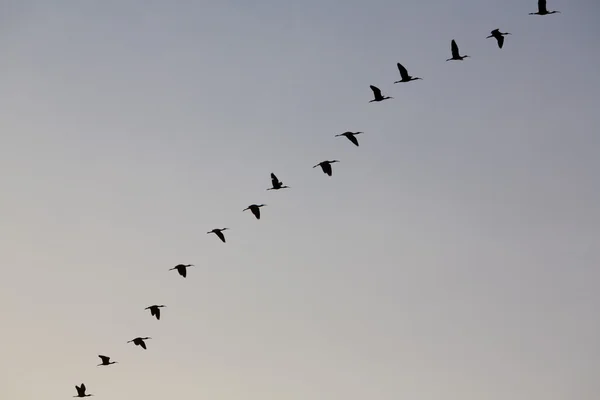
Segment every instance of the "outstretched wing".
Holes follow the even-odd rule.
[[[155,312],[154,314],[157,320],[160,320],[160,308],[156,307],[155,309],[154,307]]]
[[[251,211],[257,219],[260,219],[260,208],[256,207],[253,207],[252,209],[251,207]]]
[[[110,359],[111,358],[106,356],[102,355],[97,356],[101,359],[102,363],[108,363]]]
[[[145,342],[142,340],[141,339],[139,345],[144,349],[146,350],[147,348]]]
[[[497,38],[497,42],[500,49],[501,48],[503,47],[504,40],[504,36],[498,36]]]
[[[382,94],[380,89],[375,86],[371,85],[370,86],[371,90],[372,90],[375,97],[376,98],[382,97]]]
[[[541,13],[546,13],[547,11],[547,4],[546,0],[538,0],[538,11]]]
[[[454,39],[453,39],[451,43],[451,49],[452,55],[454,58],[458,58],[459,56],[459,50],[457,45]]]
[[[225,238],[223,233],[221,232],[223,231],[216,230],[215,233],[220,239],[221,241],[225,243]]]
[[[492,30],[491,33],[492,36],[498,35],[500,33],[499,28]]]
[[[406,68],[399,63],[397,63],[397,65],[400,75],[403,80],[407,80],[409,76],[407,71]]]
[[[322,167],[323,172],[324,172],[329,176],[333,175],[332,174],[332,167],[330,163],[325,163],[321,165]]]
[[[359,144],[357,138],[353,135],[351,134],[346,136],[354,145],[359,146]]]

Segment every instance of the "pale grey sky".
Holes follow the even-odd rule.
[[[600,271],[600,179],[599,136],[600,4],[595,0],[551,0],[547,6],[563,13],[544,17],[527,15],[537,9],[535,0],[246,1],[0,0],[0,163],[2,177],[0,240],[2,341],[0,364],[0,399],[57,400],[75,396],[74,385],[83,382],[98,399],[343,400],[595,400],[600,392]],[[396,86],[398,61],[424,80]],[[311,166],[324,159],[340,159],[331,178]],[[501,51],[487,35],[494,27],[511,33]],[[364,131],[358,148],[334,135],[347,130]],[[370,105],[372,83],[396,99]],[[167,269],[179,263],[196,263],[185,280]],[[451,38],[470,59],[449,63]],[[271,171],[292,189],[268,193]],[[252,203],[266,203],[260,222],[242,209]],[[166,303],[161,322],[152,319],[145,306]],[[151,336],[147,352],[126,342],[136,336]],[[97,369],[98,354],[107,354],[121,364]],[[228,226],[226,245],[205,231]]]

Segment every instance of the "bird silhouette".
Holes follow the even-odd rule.
[[[343,137],[345,137],[356,146],[359,146],[359,143],[355,135],[361,134],[364,132],[350,132],[348,131],[343,133],[335,135],[335,137],[345,136]]]
[[[556,13],[560,13],[560,11],[548,11],[547,8],[547,1],[545,0],[538,0],[538,10],[537,12],[529,13],[529,15],[547,15]]]
[[[101,364],[98,364],[98,366],[106,366],[117,363],[118,362],[112,362],[110,361],[110,357],[102,355],[98,355],[102,362]]]
[[[289,186],[284,186],[282,181],[280,181],[274,173],[271,173],[271,177],[272,187],[267,189],[268,190],[277,190],[287,188],[289,188]]]
[[[186,278],[187,274],[187,268],[195,265],[190,264],[186,265],[182,264],[179,264],[174,267],[168,270],[177,270],[178,273],[184,278]]]
[[[318,166],[320,166],[323,172],[329,176],[332,176],[332,168],[331,164],[333,163],[340,162],[337,160],[333,160],[329,161],[323,161],[312,167],[315,168]]]
[[[375,86],[371,85],[370,86],[371,90],[373,91],[374,99],[368,102],[379,102],[388,99],[393,99],[393,97],[386,97],[382,96],[382,93],[380,89]]]
[[[397,83],[401,83],[408,82],[416,80],[422,80],[422,78],[418,77],[413,77],[409,75],[407,69],[399,63],[397,63],[397,67],[399,71],[401,78],[401,80],[393,82],[396,84]]]
[[[86,388],[85,384],[82,383],[80,386],[75,386],[76,389],[78,394],[77,395],[72,397],[89,397],[94,395],[92,394],[86,394]]]
[[[224,234],[222,233],[224,230],[228,230],[229,228],[216,228],[206,233],[208,234],[214,233],[224,244],[226,241]]]
[[[138,337],[134,339],[127,342],[128,343],[134,342],[132,343],[137,346],[141,346],[145,351],[147,348],[145,342],[145,340],[151,339],[150,337],[146,337],[142,338],[143,337]]]
[[[463,60],[468,57],[471,57],[467,55],[461,56],[459,54],[459,49],[454,39],[451,42],[451,48],[452,58],[447,59],[446,61],[455,60]]]
[[[160,308],[165,307],[167,306],[163,305],[151,305],[153,306],[146,307],[145,310],[150,310],[151,314],[151,316],[155,316],[157,320],[160,320]]]
[[[507,33],[503,33],[498,29],[493,29],[495,30],[491,31],[491,35],[485,38],[492,38],[492,37],[496,39],[499,48],[502,48],[504,43],[504,35],[511,35],[511,33],[505,32]]]
[[[243,211],[250,210],[256,218],[256,219],[260,219],[260,207],[266,206],[266,204],[261,204],[259,205],[253,204],[241,211]]]

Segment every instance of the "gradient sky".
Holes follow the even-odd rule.
[[[324,400],[596,400],[600,389],[600,178],[600,78],[600,5],[597,0],[550,0],[548,7],[563,13],[544,17],[527,15],[536,9],[536,0],[371,0],[244,1],[0,0],[0,30],[1,304],[0,399],[57,400],[75,396],[74,385],[84,382],[97,399]],[[396,86],[398,61],[424,80]],[[446,63],[453,37],[470,60]],[[340,159],[331,178],[311,166],[325,159]],[[501,51],[487,35],[495,27],[511,33]],[[347,130],[364,131],[358,148],[334,135]],[[292,189],[266,192],[272,171]],[[394,100],[369,104],[372,83]],[[179,263],[195,263],[186,280],[168,269]],[[161,321],[154,320],[144,308],[152,304],[166,304]],[[205,232],[217,227],[229,227],[227,245]],[[147,352],[126,342],[136,336],[151,336]],[[98,354],[107,354],[121,364],[97,369]],[[266,202],[260,222],[242,208]]]

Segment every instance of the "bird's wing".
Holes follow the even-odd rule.
[[[504,36],[498,36],[497,39],[498,44],[499,48],[502,48],[503,46],[504,40]]]
[[[152,316],[155,316],[157,309],[158,308],[153,307],[149,307]]]
[[[496,35],[500,33],[499,28],[498,27],[497,29],[495,29],[491,31],[491,35]]]
[[[257,219],[260,219],[260,209],[257,207],[253,208],[251,210],[254,215]]]
[[[181,276],[185,278],[187,274],[187,269],[184,267],[178,270]]]
[[[108,362],[110,358],[110,357],[105,356],[101,355],[99,355],[99,358],[101,358],[102,362]]]
[[[547,4],[546,0],[538,0],[538,8],[539,12],[546,12],[547,10]]]
[[[156,308],[155,311],[156,309],[155,317],[156,315],[157,320],[160,320],[160,308]]]
[[[84,395],[86,391],[86,387],[84,383],[82,383],[80,387],[81,390]]]
[[[373,92],[375,97],[377,98],[382,96],[381,91],[380,89],[372,85],[370,85],[370,87]]]
[[[408,79],[408,73],[405,67],[403,66],[399,63],[397,63],[397,66],[402,79]]]
[[[347,135],[347,137],[354,145],[359,146],[359,144],[357,138],[353,135]]]
[[[79,386],[75,385],[76,390],[78,393],[78,395],[81,395],[82,393],[82,388]]]
[[[451,45],[451,50],[453,57],[458,57],[459,55],[459,50],[457,45],[455,41],[456,40],[452,40]]]
[[[140,345],[143,349],[147,349],[147,348],[144,341],[142,341],[144,340],[140,341]]]
[[[332,174],[332,167],[330,163],[324,163],[326,164],[322,164],[322,168],[325,173],[329,176],[333,175]]]
[[[225,242],[225,238],[223,233],[220,231],[215,231],[215,233],[221,240],[221,241]]]

